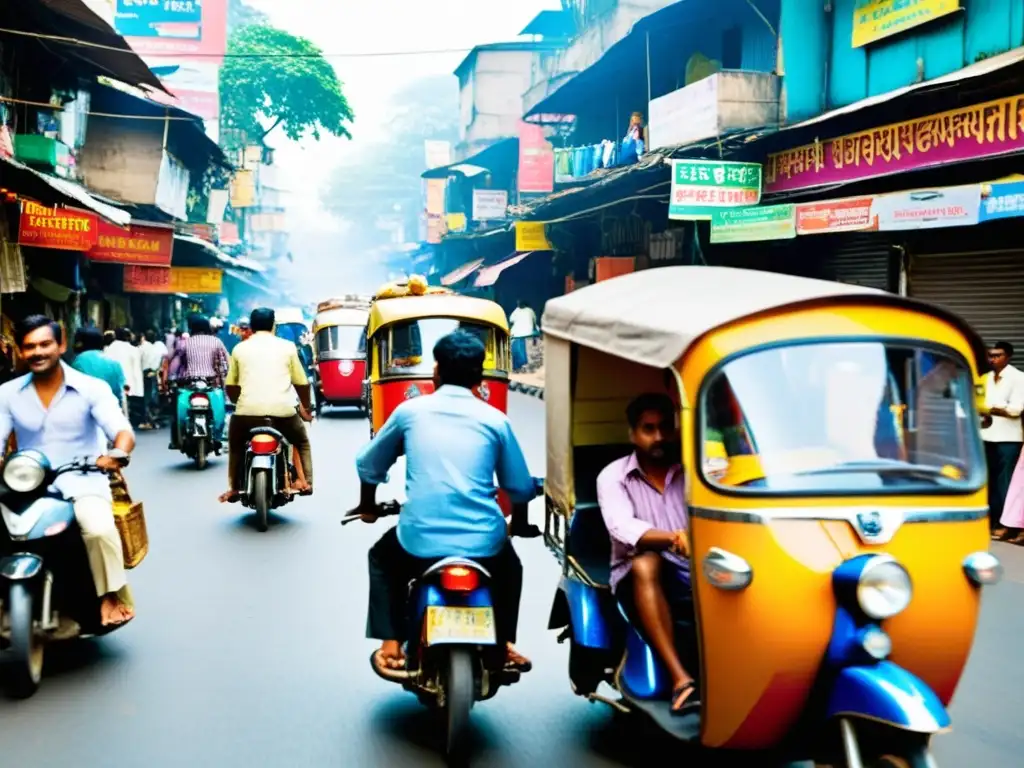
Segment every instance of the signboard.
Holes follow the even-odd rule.
[[[424,144],[426,167],[429,170],[451,164],[451,145],[449,141],[425,140]]]
[[[982,185],[982,196],[979,214],[979,222],[1024,216],[1024,181],[1016,181],[987,184]]]
[[[474,221],[484,221],[505,219],[508,205],[508,192],[504,190],[473,189],[473,202],[472,217]]]
[[[952,187],[916,190],[879,196],[874,199],[873,211],[878,220],[878,229],[882,231],[912,230],[974,225],[978,223],[981,203],[981,184]]]
[[[447,230],[450,232],[461,232],[466,230],[467,226],[467,218],[465,213],[459,212],[447,214],[446,218]]]
[[[960,10],[959,0],[867,0],[856,0],[853,15],[852,48],[858,48],[903,32]]]
[[[716,209],[735,207],[755,206],[760,202],[762,178],[761,164],[703,160],[673,160],[671,194],[668,218],[680,220],[709,220]]]
[[[218,294],[222,292],[222,270],[217,269],[186,267],[166,267],[129,265],[124,268],[123,288],[126,293],[145,293],[168,294],[176,293],[197,294]]]
[[[228,0],[118,0],[114,27],[140,56],[157,56],[192,57],[220,63],[226,49]]]
[[[554,150],[544,135],[544,131],[542,126],[520,121],[519,138],[518,189],[520,193],[551,193],[554,188]]]
[[[90,261],[161,266],[169,267],[171,263],[174,231],[172,229],[134,225],[124,228],[99,220],[97,243],[89,252]]]
[[[208,61],[183,61],[179,59],[154,57],[147,57],[144,62],[158,75],[163,85],[170,91],[172,97],[155,90],[147,95],[154,100],[181,108],[206,120],[216,119],[219,114],[219,64]]]
[[[232,208],[237,209],[255,206],[256,200],[255,173],[250,170],[237,170],[230,183],[230,204]]]
[[[18,241],[20,245],[51,249],[85,252],[89,250],[97,243],[98,216],[80,210],[48,208],[29,201],[24,201],[21,210]]]
[[[791,239],[796,237],[795,208],[793,204],[771,206],[755,206],[746,208],[726,209],[715,211],[711,220],[710,243],[725,243]]]
[[[719,133],[719,78],[714,75],[650,101],[649,107],[650,115],[648,125],[650,147],[666,147],[678,144],[684,144],[715,136]]]
[[[765,192],[782,192],[850,182],[946,164],[1024,151],[1024,131],[1020,126],[1020,115],[1024,113],[1024,95],[1019,95],[864,131],[769,155],[765,168]]]
[[[545,222],[537,222],[515,221],[516,250],[520,252],[531,251],[550,251],[554,249],[546,236]]]
[[[877,221],[872,211],[873,197],[861,197],[796,205],[796,230],[799,235],[820,234],[871,230],[877,228]]]

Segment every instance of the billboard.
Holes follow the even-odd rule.
[[[141,57],[158,56],[191,57],[219,63],[225,53],[227,37],[227,0],[117,0],[115,20],[115,29]]]

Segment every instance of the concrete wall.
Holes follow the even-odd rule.
[[[529,85],[534,52],[530,51],[483,51],[478,52],[473,68],[460,85],[460,143],[456,148],[456,159],[463,159],[499,139],[517,136],[522,112],[522,94]]]
[[[155,204],[162,154],[163,128],[158,121],[124,120],[92,116],[89,121],[86,141],[78,160],[85,185],[101,194],[118,201],[150,205]]]

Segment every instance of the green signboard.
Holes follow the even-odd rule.
[[[671,194],[668,218],[680,220],[710,220],[714,212],[722,209],[755,206],[760,202],[762,185],[762,169],[760,164],[705,160],[673,160]]]
[[[795,206],[791,204],[770,206],[756,206],[744,208],[719,210],[714,212],[711,222],[711,243],[729,243],[789,239],[796,238]]]

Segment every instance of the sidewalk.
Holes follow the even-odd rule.
[[[511,382],[510,389],[515,392],[518,392],[542,399],[544,396],[544,369],[542,365],[540,368],[535,371],[524,373],[513,373],[511,376]]]

